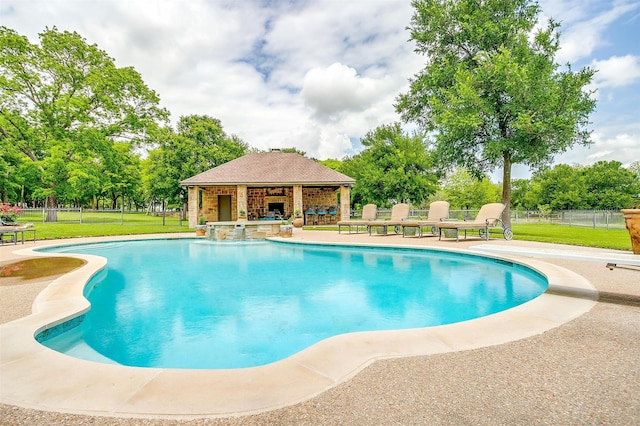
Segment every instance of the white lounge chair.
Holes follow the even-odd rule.
[[[400,227],[403,223],[408,218],[410,211],[410,206],[407,204],[402,203],[392,206],[391,217],[389,220],[377,220],[368,222],[368,226],[369,236],[372,232],[372,228],[377,227],[384,229],[382,235],[387,235],[387,230],[389,226],[393,226],[396,233],[399,233]]]
[[[358,220],[342,220],[338,222],[339,234],[341,230],[341,227],[345,226],[348,227],[348,232],[351,233],[351,227],[355,227],[356,231],[355,233],[358,233],[360,227],[364,225],[365,229],[370,221],[376,220],[377,216],[377,206],[374,204],[368,204],[363,207],[362,217]]]
[[[510,228],[506,228],[500,218],[506,206],[501,203],[490,203],[482,206],[475,219],[471,221],[444,221],[438,225],[439,233],[439,239],[442,240],[442,233],[443,229],[452,229],[456,231],[456,241],[459,241],[459,231],[464,230],[465,240],[467,236],[467,230],[474,229],[478,230],[479,236],[487,240],[489,239],[489,229],[501,225],[503,236],[505,240],[509,240],[513,237],[513,233]]]
[[[428,216],[426,220],[408,220],[402,223],[403,237],[407,235],[405,231],[408,228],[415,228],[419,238],[423,236],[423,228],[428,228],[430,231],[430,235],[436,236],[439,223],[441,222],[449,216],[449,203],[445,201],[436,201],[431,203],[429,207]]]

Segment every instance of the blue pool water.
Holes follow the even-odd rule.
[[[272,242],[226,243],[182,239],[104,243],[55,248],[47,251],[94,254],[108,258],[107,268],[95,276],[85,288],[85,295],[91,303],[91,309],[72,323],[41,333],[37,340],[56,350],[76,357],[133,366],[175,368],[214,369],[258,366],[285,358],[328,337],[349,332],[425,327],[477,318],[516,306],[540,295],[547,287],[546,278],[528,268],[507,262],[466,255],[421,250],[305,245]]]

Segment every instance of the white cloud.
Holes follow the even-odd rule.
[[[628,55],[623,56],[614,56],[605,60],[594,60],[591,65],[597,72],[594,78],[594,85],[600,88],[628,86],[635,83],[640,80],[640,56]]]
[[[551,17],[561,23],[560,49],[556,58],[559,63],[573,63],[581,59],[588,58],[596,48],[613,42],[604,35],[604,34],[617,19],[640,8],[640,4],[636,1],[604,2],[600,0],[569,0],[565,1],[547,0],[541,3],[543,11],[541,18],[545,21]]]
[[[234,1],[230,0],[1,0],[0,5],[2,23],[36,42],[38,33],[50,26],[77,32],[113,57],[118,66],[133,66],[141,75],[146,84],[160,95],[163,106],[170,110],[174,123],[181,115],[204,114],[220,119],[227,133],[236,134],[252,146],[259,148],[296,147],[317,158],[340,158],[353,151],[356,140],[378,126],[399,120],[393,106],[396,96],[408,89],[408,79],[422,68],[426,59],[414,53],[407,30],[413,11],[409,0]],[[640,155],[634,146],[640,146],[640,129],[634,127],[640,115],[636,100],[640,95],[638,71],[640,54],[638,44],[625,41],[638,38],[637,25],[627,27],[631,33],[620,32],[620,25],[633,20],[640,9],[640,2],[636,0],[544,0],[541,4],[545,15],[562,21],[560,62],[581,60],[599,69],[593,84],[608,91],[594,118],[594,144],[590,149],[576,148],[567,153],[573,162],[586,163],[597,157],[626,159]]]
[[[303,80],[303,88],[301,94],[306,104],[312,108],[314,115],[323,120],[334,120],[347,112],[362,112],[372,105],[380,95],[386,93],[393,88],[389,78],[373,79],[359,76],[355,69],[339,63],[335,63],[326,68],[314,68],[308,71]]]
[[[621,133],[607,132],[613,129],[602,129],[605,130],[592,133],[592,143],[588,148],[582,147],[571,150],[557,157],[556,163],[573,164],[591,165],[598,161],[618,161],[625,167],[640,158],[640,125],[631,125]],[[631,133],[625,133],[625,130],[631,130]]]

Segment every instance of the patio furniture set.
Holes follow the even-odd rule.
[[[338,211],[336,206],[331,206],[327,207],[323,206],[311,206],[305,210],[305,223],[309,225],[321,224],[326,224],[337,223],[337,215]]]

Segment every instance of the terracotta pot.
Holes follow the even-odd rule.
[[[301,228],[302,227],[304,223],[304,219],[301,217],[296,217],[298,218],[294,218],[293,223],[292,221],[293,226],[297,228]]]
[[[625,224],[628,231],[630,235],[632,245],[632,249],[634,254],[640,254],[640,209],[623,209],[621,211],[625,219]]]
[[[196,232],[196,236],[205,236],[206,234],[206,226],[204,225],[196,225],[195,232]]]

